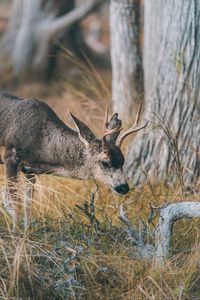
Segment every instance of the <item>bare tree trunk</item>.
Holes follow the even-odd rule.
[[[155,79],[158,62],[158,56],[160,52],[161,45],[160,41],[162,40],[163,30],[163,17],[164,9],[166,2],[165,0],[144,0],[144,37],[145,35],[144,42],[143,54],[144,70],[144,82],[145,98],[148,99],[152,92]]]
[[[133,116],[137,109],[139,101],[143,95],[143,72],[140,51],[140,29],[139,22],[140,0],[111,0],[110,9],[110,21],[111,49],[112,71],[112,88],[113,110],[118,112],[122,117],[127,118],[127,121],[133,120]]]
[[[172,181],[179,180],[181,184],[195,182],[200,174],[200,108],[200,59],[200,2],[193,0],[167,0],[163,19],[164,23],[164,35],[162,41],[161,53],[158,65],[153,95],[149,100],[149,108],[146,113],[145,117],[151,120],[153,125],[158,125],[158,128],[136,138],[131,145],[127,158],[126,169],[129,177],[135,185],[145,180],[147,175],[152,180],[160,181],[168,179]]]

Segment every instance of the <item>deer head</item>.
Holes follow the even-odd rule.
[[[129,187],[126,181],[123,170],[124,160],[124,155],[122,154],[121,147],[122,143],[127,136],[144,128],[147,126],[148,122],[144,125],[139,127],[138,126],[141,110],[141,105],[134,124],[134,125],[127,131],[120,135],[122,128],[122,121],[118,118],[118,114],[116,112],[108,121],[108,109],[106,109],[104,124],[103,129],[103,134],[101,138],[97,138],[94,134],[85,124],[70,113],[72,118],[75,122],[79,138],[86,148],[86,157],[87,155],[86,163],[87,171],[89,170],[90,175],[89,177],[97,180],[109,186],[111,190],[118,194],[127,194],[129,191]]]

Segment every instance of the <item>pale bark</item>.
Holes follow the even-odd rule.
[[[164,8],[166,4],[166,0],[144,0],[144,44],[143,51],[144,83],[145,97],[147,101],[152,92],[155,79],[156,72],[158,63],[158,56],[160,52],[162,36],[163,34],[163,18]]]
[[[154,260],[156,263],[160,264],[164,263],[170,254],[170,243],[172,236],[173,226],[175,223],[177,221],[184,218],[195,218],[200,217],[200,202],[186,202],[167,204],[159,208],[157,208],[159,216],[157,225],[156,226],[154,234],[150,237],[147,228],[148,226],[143,223],[143,227],[142,231],[137,229],[130,223],[122,205],[120,208],[120,220],[126,225],[128,234],[133,246],[135,246],[136,250],[136,256],[141,259],[150,261]],[[152,244],[144,240],[151,240]],[[153,235],[154,239],[152,240]]]
[[[164,34],[161,42],[162,46],[156,77],[153,95],[147,102],[150,102],[144,118],[151,120],[153,126],[158,125],[147,133],[139,136],[132,142],[126,162],[126,170],[130,179],[135,185],[145,180],[147,176],[151,180],[160,181],[169,179],[172,182],[179,181],[181,185],[195,183],[200,174],[200,109],[200,58],[200,2],[193,0],[167,0],[163,17],[164,25]]]
[[[200,202],[183,202],[179,203],[175,203],[166,205],[159,209],[159,219],[158,224],[156,228],[155,235],[155,253],[156,261],[160,263],[164,262],[165,259],[169,256],[170,250],[170,242],[174,223],[179,220],[185,218],[193,218],[200,217]]]
[[[139,0],[111,0],[110,9],[110,25],[111,47],[112,75],[112,88],[113,110],[121,115],[126,122],[132,120],[138,106],[140,100],[143,95],[143,72],[140,51],[140,37],[139,14]]]

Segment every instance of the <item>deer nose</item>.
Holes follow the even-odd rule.
[[[122,184],[120,185],[116,187],[115,186],[115,191],[120,194],[127,194],[129,192],[129,188],[128,184]]]

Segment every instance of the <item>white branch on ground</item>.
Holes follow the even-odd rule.
[[[169,254],[170,252],[170,241],[172,233],[173,226],[175,222],[181,219],[186,218],[193,218],[200,217],[200,202],[182,202],[178,203],[175,203],[166,205],[161,208],[159,208],[159,218],[157,226],[155,232],[155,257],[157,262],[162,263]]]
[[[162,264],[166,260],[170,253],[170,242],[172,234],[173,225],[177,221],[184,218],[193,218],[200,217],[200,202],[193,202],[186,201],[178,203],[166,204],[158,209],[159,216],[158,223],[155,230],[155,246],[145,242],[144,239],[144,235],[141,235],[139,231],[131,225],[126,214],[124,210],[123,205],[121,205],[120,210],[120,214],[119,219],[125,224],[127,228],[127,232],[132,241],[133,245],[137,248],[138,255],[141,259],[145,259],[150,260],[154,259],[156,263]]]

